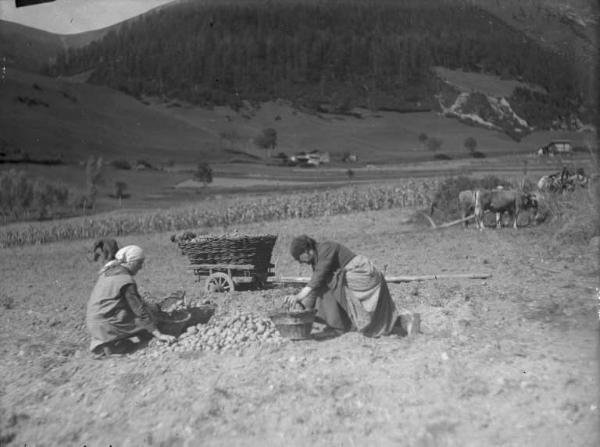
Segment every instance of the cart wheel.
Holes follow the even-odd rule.
[[[205,285],[205,291],[210,292],[231,292],[235,290],[234,284],[230,276],[225,273],[217,272],[210,275],[207,279]]]

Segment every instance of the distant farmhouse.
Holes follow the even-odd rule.
[[[345,153],[342,159],[343,162],[348,163],[355,163],[358,161],[358,157],[356,154],[352,153]]]
[[[545,145],[540,147],[537,152],[539,156],[549,156],[571,154],[572,152],[572,146],[570,140],[554,140],[549,143]]]
[[[321,152],[317,150],[314,150],[310,152],[300,152],[295,154],[290,157],[291,164],[307,167],[317,167],[323,164],[330,162],[330,156],[328,152]]]

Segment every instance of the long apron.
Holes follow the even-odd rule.
[[[375,337],[391,333],[399,316],[396,306],[392,299],[385,279],[369,259],[361,255],[357,255],[341,269],[335,272],[332,279],[324,290],[315,291],[318,296],[316,305],[317,311],[317,318],[333,328],[346,331],[352,329],[360,331],[366,336]]]

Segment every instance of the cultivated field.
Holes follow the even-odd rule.
[[[1,445],[244,446],[280,445],[533,446],[560,445],[597,446],[599,441],[598,379],[597,250],[586,245],[564,245],[553,239],[551,227],[478,231],[455,228],[434,232],[410,226],[411,209],[392,209],[318,218],[298,219],[237,226],[242,233],[279,234],[273,257],[278,275],[308,275],[290,259],[287,248],[292,237],[301,233],[337,240],[372,259],[390,275],[481,272],[494,275],[486,280],[440,280],[389,285],[398,305],[422,314],[422,333],[412,338],[388,337],[374,340],[352,333],[329,339],[304,341],[223,352],[177,352],[155,357],[150,346],[145,354],[99,361],[89,358],[84,320],[86,302],[100,266],[85,261],[91,239],[0,250],[0,274],[3,280],[0,320],[1,378]],[[182,288],[190,298],[216,301],[219,315],[229,315],[240,310],[265,316],[289,290],[242,291],[223,295],[206,295],[187,268],[187,261],[169,240],[170,232],[118,238],[121,245],[139,243],[148,253],[147,265],[138,276],[139,289],[159,297]]]
[[[517,142],[502,131],[470,125],[432,110],[410,113],[353,108],[342,115],[302,109],[280,99],[233,108],[225,106],[203,107],[165,97],[137,97],[87,82],[92,70],[66,78],[52,78],[14,68],[15,61],[32,67],[46,61],[59,45],[78,46],[108,31],[60,37],[4,25],[0,46],[8,56],[0,90],[0,129],[10,129],[0,136],[0,170],[23,169],[22,184],[60,180],[72,197],[98,190],[93,208],[76,199],[40,215],[36,206],[50,203],[47,197],[22,206],[32,213],[17,216],[9,181],[3,182],[0,236],[0,447],[45,446],[286,446],[376,446],[445,447],[600,446],[599,238],[598,203],[587,190],[546,197],[547,220],[534,227],[480,231],[459,227],[431,230],[422,214],[449,176],[485,177],[488,173],[530,188],[542,175],[584,167],[597,194],[597,135],[586,126],[578,131],[533,129]],[[389,276],[487,273],[490,279],[440,279],[389,284],[396,305],[421,315],[421,332],[413,336],[371,339],[354,332],[332,337],[316,324],[311,341],[259,343],[252,339],[225,351],[192,349],[183,338],[167,348],[153,339],[147,348],[126,356],[94,360],[88,351],[89,337],[85,325],[86,305],[101,264],[91,262],[90,248],[97,237],[116,237],[120,246],[139,244],[148,256],[137,280],[141,294],[159,298],[181,290],[192,303],[216,303],[215,323],[242,313],[264,318],[297,288],[284,286],[219,294],[205,292],[170,236],[187,229],[207,233],[278,234],[272,260],[277,276],[308,276],[311,272],[293,261],[287,248],[299,233],[337,241],[370,258]],[[596,16],[586,0],[530,0],[526,2],[478,0],[479,4],[516,28],[576,56],[591,54],[596,39],[588,33]],[[508,98],[522,82],[436,66],[437,75],[459,91]],[[276,165],[256,140],[267,128],[277,132],[277,144],[271,153],[329,152],[332,162],[314,169]],[[535,150],[556,139],[568,139],[577,150],[572,156],[541,159]],[[210,163],[215,180],[207,187],[178,188],[194,177],[199,163]],[[100,181],[92,185],[84,161],[101,155],[105,163]],[[452,219],[441,206],[433,216],[438,224]],[[127,199],[114,192],[119,182],[126,184]],[[570,15],[551,15],[553,9],[573,8]],[[574,41],[567,43],[564,27],[573,28]],[[358,157],[355,163],[342,162],[349,153]],[[11,221],[39,217],[49,220],[35,222]],[[436,139],[440,147],[425,144]]]

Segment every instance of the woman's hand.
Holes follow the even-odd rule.
[[[304,303],[303,305],[302,300],[308,296],[312,291],[312,287],[305,286],[299,293],[295,295],[291,295],[284,297],[284,302],[290,309],[295,310],[304,310],[305,308]]]
[[[301,301],[302,298],[297,295],[287,295],[289,296],[284,297],[284,304],[291,308]]]
[[[171,344],[172,343],[176,340],[176,337],[170,335],[164,334],[157,330],[153,330],[152,334],[157,340]]]

